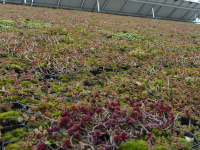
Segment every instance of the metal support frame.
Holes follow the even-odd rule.
[[[83,6],[85,2],[85,0],[83,0],[80,7],[83,8]]]
[[[57,5],[59,8],[61,0],[58,0]]]
[[[137,13],[139,15],[146,5],[145,3],[142,7]]]
[[[129,1],[141,3],[150,4],[158,6],[164,6],[173,8],[182,9],[189,10],[200,11],[199,9],[192,9],[187,7],[177,6],[165,4],[159,3],[150,2],[138,0],[126,0]]]
[[[92,11],[93,11],[97,3],[98,2],[96,2],[92,9]]]
[[[170,13],[167,17],[167,18],[172,17],[170,16],[174,14],[174,13],[177,9],[177,8],[173,10],[172,13]],[[180,7],[182,5],[184,1],[179,5]]]
[[[155,17],[154,12],[154,8],[152,6],[152,10],[153,18]]]
[[[198,11],[195,12],[195,13],[190,16],[188,20],[190,20]]]
[[[163,7],[174,8],[171,13],[167,16],[164,16],[163,19],[177,20],[188,21],[192,22],[193,20],[200,16],[200,10],[198,7],[200,6],[200,2],[192,2],[188,3],[188,5],[192,4],[190,3],[195,4],[191,7],[185,6],[181,6],[182,4],[183,3],[187,1],[188,0],[183,0],[178,6],[176,5],[170,4],[166,4],[167,1],[170,1],[168,0],[164,0],[164,2],[163,3],[159,3],[159,1],[151,2],[153,1],[145,0],[147,1],[141,0],[125,0],[123,3],[123,5],[118,12],[106,10],[105,12],[117,14],[131,15],[133,16],[137,15],[138,16],[148,16],[151,10],[152,12],[153,17],[158,16],[155,14],[159,13],[159,12]],[[139,8],[140,6],[140,10],[139,11],[133,14],[124,12],[124,11],[130,2],[139,3],[140,3]],[[95,8],[97,4],[98,10],[98,12],[100,12],[104,10],[108,3],[108,0],[104,0],[104,2],[102,6],[100,8],[100,0],[96,0],[98,1],[94,1],[95,3],[92,9],[92,12]],[[177,18],[170,17],[176,12],[177,9],[186,10],[188,11],[185,11]],[[74,9],[78,9],[83,8],[86,1],[87,0],[81,0],[81,5],[79,4],[80,6],[74,8]],[[141,13],[145,8],[147,6],[151,7],[151,8],[146,14],[142,15],[141,14]],[[59,7],[61,3],[61,0],[56,0],[57,2],[57,7]],[[31,0],[31,3],[29,3],[32,7],[35,3],[35,0]],[[22,2],[22,4],[27,3],[27,0],[21,0]],[[7,3],[7,0],[2,0],[3,4]],[[158,7],[158,9],[154,10],[154,8],[156,8]],[[187,16],[190,14],[192,16]],[[186,18],[185,19],[185,20],[182,19]],[[113,0],[112,2],[114,3]],[[155,7],[156,5],[157,7]]]
[[[97,2],[98,12],[100,12],[99,0],[97,0]]]
[[[159,8],[155,13],[155,15],[158,13],[163,6],[159,7]],[[162,4],[164,4],[169,0],[167,0]]]
[[[155,5],[146,13],[145,17],[152,11],[153,14],[154,12],[153,16],[155,16],[155,14],[154,9]]]
[[[186,12],[186,14],[182,15],[184,16],[180,18],[182,19],[190,12],[192,12],[190,10]]]
[[[106,0],[103,5],[101,9],[101,11],[103,11],[108,1],[109,0]]]
[[[100,11],[99,0],[97,0],[97,1],[93,7],[92,10],[92,12],[97,4],[98,10],[99,13]]]
[[[188,12],[192,12],[190,10],[185,14],[184,14],[182,18],[180,19],[182,19],[188,14],[190,13]],[[198,4],[198,3],[193,7],[191,8],[195,8]]]
[[[127,5],[128,3],[128,1],[126,1],[124,5],[120,11],[120,12],[124,12],[123,11]]]

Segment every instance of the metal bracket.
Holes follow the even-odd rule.
[[[31,7],[34,2],[34,0],[32,0],[32,2]]]

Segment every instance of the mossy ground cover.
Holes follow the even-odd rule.
[[[19,141],[14,143],[9,143],[5,148],[5,150],[21,150],[23,148],[25,150],[32,150],[32,147],[30,142]]]
[[[12,5],[0,5],[0,24],[0,100],[1,104],[7,104],[0,107],[0,126],[7,124],[13,125],[13,118],[22,121],[29,116],[28,126],[37,131],[37,135],[30,135],[31,140],[35,140],[38,145],[31,144],[34,149],[48,146],[52,143],[72,149],[91,148],[100,150],[105,148],[109,150],[115,147],[119,149],[153,149],[157,150],[170,149],[187,149],[196,143],[185,141],[184,131],[196,134],[199,139],[198,129],[191,124],[183,126],[177,119],[183,115],[192,119],[199,119],[200,111],[200,85],[200,29],[199,25],[188,23],[120,16],[72,10],[57,9]],[[18,102],[28,104],[27,111],[17,110],[11,110],[10,102]],[[105,132],[104,126],[97,126],[102,122],[106,121],[106,116],[110,119]],[[84,122],[96,113],[100,113],[94,119],[85,126]],[[108,135],[110,133],[107,140],[110,145],[107,148],[102,134]],[[63,125],[69,120],[66,116],[70,113],[71,124],[67,127]],[[88,140],[84,129],[79,129],[78,122],[88,130]],[[17,150],[20,144],[19,142],[9,146]],[[125,120],[126,126],[119,124]],[[22,99],[19,102],[21,96],[30,97]],[[108,107],[108,103],[112,103],[112,107]],[[115,123],[117,116],[120,121]],[[75,107],[81,110],[74,111]],[[40,100],[34,99],[36,95]],[[49,128],[54,129],[53,134]],[[29,146],[22,143],[23,147]],[[90,142],[92,137],[94,142]]]
[[[11,131],[8,131],[3,134],[2,139],[3,142],[8,142],[17,141],[23,139],[29,135],[28,130],[28,129],[24,127],[22,128],[18,128]]]

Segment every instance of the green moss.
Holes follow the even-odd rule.
[[[28,137],[29,133],[28,134],[28,129],[24,127],[22,128],[18,128],[11,131],[5,132],[2,137],[2,141],[4,142],[8,142],[15,141],[22,139],[26,137]]]
[[[197,131],[196,136],[198,139],[199,141],[200,139],[200,132],[198,132]]]
[[[30,62],[26,59],[22,58],[19,60],[23,63]]]
[[[37,80],[33,79],[32,78],[31,82],[36,84],[37,82],[38,84]]]
[[[44,29],[45,28],[45,24],[40,24],[42,23],[37,22],[34,20],[24,20],[23,22],[27,23],[24,25],[24,28],[29,29]]]
[[[41,63],[38,65],[42,68],[46,67],[46,64],[45,63]]]
[[[24,104],[37,104],[41,101],[40,100],[34,99],[33,101],[26,98],[25,98],[20,101]]]
[[[57,111],[53,113],[53,117],[57,117],[63,112],[61,110],[57,110]]]
[[[39,127],[44,125],[45,124],[41,121],[40,120],[34,121],[29,120],[27,124],[26,124],[29,128],[36,129],[34,128],[39,128]]]
[[[59,136],[58,136],[57,140],[61,142],[63,139],[66,139],[66,136],[61,135]]]
[[[138,49],[130,51],[129,54],[135,56],[141,57],[144,56],[148,56],[148,54],[143,51],[139,48]]]
[[[20,116],[20,113],[19,112],[11,111],[7,111],[9,112],[0,113],[0,122],[1,122],[6,118],[15,118]]]
[[[23,70],[24,69],[20,66],[21,65],[11,64],[10,68],[11,67],[15,69]]]
[[[0,20],[0,33],[2,31],[6,31],[11,30],[14,25],[14,22],[9,20]]]
[[[119,149],[117,150],[147,150],[146,145],[147,143],[145,141],[139,140],[132,140],[132,141],[124,143],[123,145],[119,146]]]
[[[7,84],[3,81],[0,81],[0,86],[3,86]]]
[[[59,104],[58,101],[51,101],[47,103],[48,105],[53,106],[57,106]]]
[[[187,140],[183,138],[179,138],[179,143],[182,143],[183,145],[183,150],[190,150],[190,148],[192,145],[193,144],[187,141]]]
[[[0,25],[9,26],[14,26],[15,22],[14,24],[14,21],[8,20],[0,20]]]
[[[33,84],[29,81],[22,81],[22,86],[24,87],[28,87],[28,85]]]
[[[0,71],[2,75],[4,75],[8,73],[8,72],[5,68],[1,68]]]
[[[25,92],[26,93],[30,93],[28,92],[32,93],[34,92],[29,89],[23,89],[21,91]]]
[[[165,136],[165,134],[161,129],[154,128],[154,130],[153,128],[151,132],[154,134],[155,137],[164,136]]]
[[[4,57],[7,57],[8,55],[8,53],[3,52],[0,54]]]
[[[19,100],[20,98],[20,96],[14,95],[12,97],[12,101],[15,102]]]
[[[1,98],[8,102],[11,102],[11,99],[8,97],[3,97]]]
[[[167,148],[161,145],[158,145],[156,148],[156,150],[169,150]]]
[[[53,82],[52,85],[52,89],[56,89],[57,91],[62,89],[66,86],[63,84],[59,85],[59,83],[55,82]]]
[[[66,108],[68,109],[66,110],[71,111],[71,107],[72,107],[74,103],[70,102],[66,102],[63,104],[64,103],[57,105],[64,108],[68,107]]]
[[[43,103],[41,104],[40,105],[36,107],[36,111],[38,111],[47,110],[49,107],[49,105]]]
[[[25,141],[20,141],[13,143],[9,143],[5,148],[4,150],[21,150],[22,148],[20,144],[21,143],[23,142],[23,145],[27,145],[27,147],[22,149],[25,150],[32,150],[32,148],[30,147],[28,147],[28,143]]]
[[[61,80],[63,82],[68,82],[72,79],[68,76],[66,75],[61,75],[59,76],[59,80]]]
[[[68,97],[72,97],[72,96],[69,91],[68,93],[67,91],[66,96]]]
[[[21,113],[20,112],[12,111],[7,111],[9,112],[0,113],[0,121],[2,126],[9,126],[23,123],[24,120],[23,119],[21,116]]]
[[[6,80],[6,84],[12,83],[10,84],[14,83],[14,80],[13,79],[8,79]]]

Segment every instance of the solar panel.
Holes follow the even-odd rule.
[[[34,5],[39,6],[44,6],[60,8],[74,9],[92,11],[99,12],[116,14],[121,15],[125,15],[136,16],[152,18],[165,19],[171,20],[184,21],[193,22],[196,18],[200,16],[200,2],[185,0],[0,0],[0,2],[5,3],[17,4],[22,4],[34,6]]]

